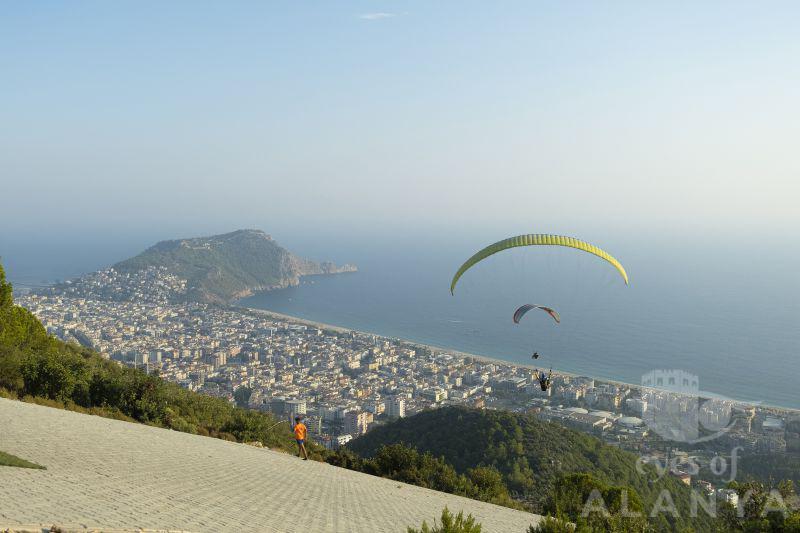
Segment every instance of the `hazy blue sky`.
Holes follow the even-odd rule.
[[[0,233],[23,235],[117,232],[171,237],[258,227],[272,232],[442,228],[490,226],[502,233],[607,228],[616,232],[714,230],[795,232],[800,222],[800,3],[796,2],[490,2],[36,2],[0,3]]]

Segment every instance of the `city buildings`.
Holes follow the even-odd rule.
[[[92,347],[107,358],[160,375],[188,389],[234,401],[234,392],[242,386],[251,389],[249,407],[270,412],[282,420],[304,417],[312,437],[333,449],[364,433],[377,424],[443,405],[458,405],[536,413],[538,417],[596,435],[608,443],[634,450],[657,453],[663,439],[698,436],[698,427],[675,427],[675,419],[713,429],[720,435],[707,445],[772,453],[800,448],[800,436],[786,411],[765,407],[754,407],[727,400],[699,401],[697,380],[689,374],[672,371],[653,371],[642,378],[650,387],[600,382],[588,377],[554,374],[550,390],[541,392],[532,368],[435,350],[406,341],[308,323],[243,308],[229,308],[197,303],[169,303],[186,282],[157,269],[147,269],[135,274],[121,274],[110,269],[41,293],[23,296],[18,302],[37,315],[49,332],[65,340]]]

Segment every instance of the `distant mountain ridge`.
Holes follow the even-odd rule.
[[[187,280],[185,298],[191,301],[229,303],[259,291],[282,288],[297,285],[302,276],[354,272],[358,268],[349,264],[338,266],[331,262],[316,262],[298,257],[276,243],[271,236],[260,230],[245,229],[219,235],[163,241],[158,243],[136,256],[116,264],[112,268],[123,273],[131,273],[152,268],[164,269],[168,274]]]

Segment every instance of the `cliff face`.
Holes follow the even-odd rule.
[[[258,291],[282,288],[298,284],[302,276],[357,271],[354,265],[337,266],[329,262],[319,263],[298,257],[277,244],[268,234],[258,230],[240,230],[231,233],[207,237],[162,241],[136,256],[112,267],[119,272],[135,272],[150,268],[165,269],[167,273],[186,280],[185,298],[189,300],[220,303],[229,303]]]

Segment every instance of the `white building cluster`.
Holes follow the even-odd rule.
[[[242,386],[251,389],[249,407],[270,412],[284,420],[304,415],[313,437],[334,448],[362,434],[377,424],[416,413],[422,409],[454,404],[535,412],[542,418],[595,434],[609,442],[639,450],[654,433],[663,437],[661,430],[679,431],[682,439],[698,424],[707,430],[725,430],[720,443],[759,451],[782,452],[789,448],[800,449],[800,435],[789,430],[786,423],[789,415],[777,409],[758,409],[724,401],[698,403],[696,377],[680,371],[654,371],[643,377],[643,387],[597,381],[591,378],[554,374],[551,387],[543,393],[531,368],[444,352],[396,339],[310,324],[245,309],[221,307],[198,303],[170,304],[187,283],[154,267],[131,274],[108,269],[22,298],[19,302],[38,316],[51,334],[94,348],[105,357],[152,372],[192,390],[234,401],[234,392]]]

